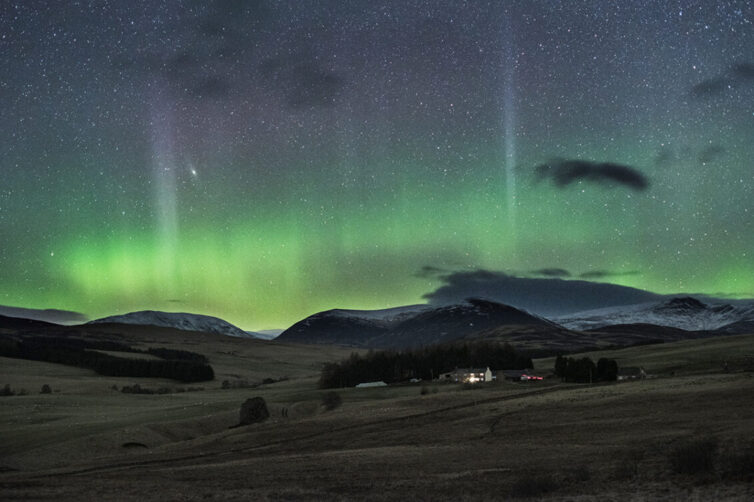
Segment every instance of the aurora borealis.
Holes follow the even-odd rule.
[[[379,308],[416,303],[443,284],[443,276],[426,271],[494,270],[522,276],[582,277],[664,293],[684,292],[736,297],[754,296],[754,12],[750,1],[395,1],[108,1],[56,3],[26,0],[0,5],[0,305],[73,310],[93,318],[144,309],[194,312],[221,317],[245,329],[283,328],[314,312],[331,308]],[[576,168],[542,176],[542,166]],[[606,172],[605,163],[627,169]]]

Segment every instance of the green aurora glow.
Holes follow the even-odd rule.
[[[491,2],[454,16],[482,15],[466,20],[470,36],[456,40],[458,52],[469,51],[463,62],[448,62],[447,47],[402,35],[403,48],[423,47],[422,58],[393,64],[391,81],[374,71],[391,48],[387,34],[346,47],[324,38],[312,49],[326,55],[345,83],[330,106],[291,107],[254,73],[242,87],[229,78],[230,91],[210,99],[181,94],[170,82],[155,92],[154,74],[111,70],[114,55],[90,49],[93,67],[80,69],[80,46],[64,44],[54,70],[71,81],[71,91],[46,88],[41,67],[26,68],[17,57],[21,41],[4,46],[1,63],[12,74],[2,108],[6,111],[0,194],[0,303],[31,308],[57,308],[83,312],[92,318],[144,309],[195,312],[221,317],[246,329],[281,328],[317,311],[333,308],[372,309],[423,302],[423,296],[442,285],[441,278],[418,274],[425,265],[445,270],[489,269],[516,274],[558,266],[577,274],[597,270],[612,271],[605,281],[662,293],[686,292],[743,297],[754,292],[753,133],[752,86],[740,85],[729,93],[696,104],[687,93],[700,79],[714,77],[733,63],[721,54],[744,54],[753,47],[752,29],[710,47],[703,33],[684,34],[683,24],[654,41],[652,56],[632,38],[618,38],[603,62],[591,63],[603,49],[588,36],[561,32],[558,24],[580,23],[580,13],[544,12],[552,31],[531,33],[514,19],[515,41],[521,54],[516,69],[516,199],[506,187],[501,101],[501,16],[508,15]],[[652,181],[645,192],[581,181],[562,188],[536,179],[532,166],[556,157],[619,162],[635,167]],[[311,22],[290,15],[298,9],[296,2],[283,6],[257,51],[239,57],[255,69],[278,54],[267,46],[294,44],[278,33],[288,18],[306,24],[334,14],[322,3]],[[114,17],[85,21],[70,7],[59,15],[70,16],[69,34],[117,24]],[[329,21],[347,32],[359,32],[358,13],[346,13]],[[137,29],[151,30],[150,3],[146,1],[136,17]],[[408,3],[395,4],[411,24],[425,21]],[[125,36],[120,52],[133,53],[142,38]],[[565,52],[545,53],[540,44],[566,43],[573,38]],[[661,22],[662,15],[630,6],[629,13]],[[612,24],[598,22],[591,28],[603,37],[611,36]],[[28,25],[46,42],[35,49],[44,53],[58,43]],[[717,157],[702,163],[700,151],[719,145]],[[164,43],[152,41],[141,51],[171,51]],[[611,66],[616,53],[634,65]],[[624,31],[660,28],[629,23]],[[600,11],[601,2],[586,2],[582,9]],[[513,15],[527,20],[525,1]],[[6,31],[20,22],[2,16]],[[34,98],[23,95],[23,86],[32,86]],[[220,72],[234,67],[212,61]],[[104,47],[110,35],[96,31]],[[437,57],[438,70],[425,61]]]

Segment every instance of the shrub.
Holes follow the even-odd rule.
[[[13,396],[16,394],[15,393],[11,388],[9,384],[5,384],[5,386],[1,389],[0,390],[0,396]]]
[[[265,420],[270,416],[265,401],[262,397],[256,397],[245,400],[241,407],[239,425],[247,425]]]
[[[40,391],[41,394],[48,394],[52,393],[52,391],[51,387],[47,384],[43,384]]]
[[[717,439],[713,437],[707,437],[703,438],[689,439],[683,441],[672,448],[669,454],[669,461],[673,472],[679,474],[694,475],[714,472],[714,465],[715,457],[718,447]]]
[[[342,402],[341,396],[337,392],[333,391],[329,391],[322,395],[322,404],[326,410],[330,411],[335,409],[341,406]]]
[[[423,385],[421,388],[420,393],[422,395],[426,395],[430,392],[428,387]]]
[[[139,384],[135,384],[131,386],[123,386],[121,390],[122,393],[143,394],[154,394],[153,390],[146,388],[142,388]]]

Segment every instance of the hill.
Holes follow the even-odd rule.
[[[5,499],[88,500],[93,492],[103,499],[125,498],[144,500],[394,500],[400,498],[423,500],[493,499],[602,500],[749,500],[752,486],[730,464],[746,458],[754,407],[754,379],[737,368],[725,374],[705,361],[754,347],[754,335],[723,337],[638,347],[610,352],[628,365],[642,365],[660,378],[613,385],[565,385],[551,379],[529,384],[501,382],[475,388],[436,383],[339,390],[343,406],[326,412],[312,372],[319,357],[338,359],[351,351],[314,345],[298,346],[167,329],[109,325],[88,327],[91,336],[121,336],[131,342],[187,347],[208,357],[227,378],[248,377],[261,368],[262,374],[274,374],[285,360],[292,378],[251,388],[223,388],[219,380],[190,391],[160,395],[124,394],[110,388],[134,383],[130,379],[96,376],[84,370],[54,364],[1,359],[2,382],[34,390],[22,396],[2,397],[0,409],[0,491]],[[668,456],[700,432],[719,446],[714,464],[698,476],[674,473]],[[264,423],[235,428],[241,403],[253,396],[264,397],[272,416]],[[50,395],[36,392],[43,382],[55,389]],[[535,360],[535,368],[552,367],[549,360]],[[147,379],[145,386],[167,385],[164,381]]]
[[[165,312],[148,310],[119,315],[111,316],[91,321],[87,324],[104,324],[108,323],[166,327],[189,331],[213,333],[242,338],[264,338],[253,332],[247,332],[219,318],[198,314]]]
[[[471,298],[460,304],[437,307],[422,305],[375,311],[358,311],[332,310],[316,314],[296,323],[279,336],[277,340],[301,343],[315,343],[336,344],[368,348],[400,348],[436,344],[455,340],[496,327],[509,325],[524,326],[557,327],[554,323],[516,308],[491,301]]]
[[[585,330],[620,324],[648,324],[682,329],[688,331],[713,331],[718,330],[729,334],[750,332],[750,327],[744,323],[754,323],[754,301],[737,301],[733,303],[727,303],[714,299],[708,299],[708,303],[693,297],[674,297],[660,302],[646,303],[586,311],[555,319],[558,323],[570,329]]]

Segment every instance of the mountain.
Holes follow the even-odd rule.
[[[455,340],[499,326],[526,326],[557,327],[554,323],[507,305],[480,299],[468,299],[463,303],[438,307],[426,305],[415,305],[375,311],[342,310],[338,309],[317,313],[293,325],[279,336],[276,340],[296,343],[313,343],[346,345],[369,348],[400,348],[433,344]]]
[[[20,330],[45,329],[55,327],[60,327],[60,325],[44,321],[33,319],[22,318],[11,316],[0,315],[0,330]]]
[[[34,320],[57,324],[67,325],[74,324],[79,324],[87,321],[88,319],[84,314],[72,311],[56,309],[37,309],[0,305],[0,315],[15,318],[21,318],[29,320]]]
[[[707,300],[711,303],[705,303],[696,298],[687,296],[674,298],[656,303],[647,303],[587,311],[555,319],[560,324],[570,329],[583,330],[595,329],[613,325],[634,324],[647,324],[677,328],[689,331],[718,331],[728,334],[752,332],[751,328],[754,323],[754,301],[738,301],[734,303],[719,303],[719,300]]]
[[[121,315],[111,316],[91,321],[87,324],[119,323],[123,324],[144,325],[175,328],[186,331],[194,331],[211,333],[243,338],[259,338],[223,320],[215,317],[188,313],[178,313],[155,311],[139,311]]]

